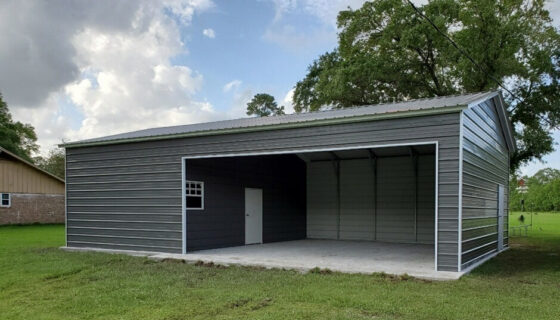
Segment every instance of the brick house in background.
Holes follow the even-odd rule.
[[[64,180],[49,173],[10,152],[5,149],[0,147],[0,225],[13,224],[52,223],[65,223],[65,184]]]

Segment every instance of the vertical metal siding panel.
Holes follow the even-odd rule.
[[[464,209],[462,233],[462,269],[474,264],[487,255],[497,251],[497,210],[498,206],[497,201],[498,184],[503,184],[507,189],[509,182],[509,156],[499,120],[496,113],[495,107],[492,101],[488,101],[464,111],[465,122],[462,127],[465,133],[463,150],[464,154],[463,165],[464,178],[463,180],[462,205]],[[507,214],[507,195],[504,201]],[[504,240],[507,234],[507,226],[504,230]],[[503,221],[508,221],[506,215]]]
[[[381,241],[400,242],[410,243],[415,241],[414,224],[414,175],[411,156],[383,158],[378,159],[378,199],[377,230],[377,239]]]
[[[374,240],[374,205],[373,201],[374,181],[372,164],[369,159],[359,160],[342,160],[341,163],[340,181],[341,185],[341,204],[340,239],[347,240]]]
[[[46,194],[64,194],[64,183],[23,163],[10,159],[0,159],[0,192],[19,193]]]
[[[313,239],[337,239],[337,214],[336,209],[337,205],[336,184],[336,177],[332,162],[310,162],[307,167],[307,237]]]

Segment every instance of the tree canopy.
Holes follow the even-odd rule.
[[[41,168],[65,180],[65,154],[64,149],[58,148],[54,149],[50,150],[49,154],[45,157],[40,156],[35,158],[35,164]]]
[[[285,114],[284,110],[284,106],[278,107],[274,97],[268,94],[264,93],[260,93],[255,95],[251,101],[247,105],[247,115],[255,115],[261,117],[266,116],[277,115],[281,115]]]
[[[516,130],[517,150],[511,160],[512,170],[535,158],[539,159],[553,151],[553,139],[550,131],[560,127],[560,33],[552,24],[548,11],[544,7],[544,0],[433,0],[418,8],[441,32],[415,11],[406,0],[376,0],[365,3],[360,9],[341,11],[338,16],[339,37],[337,48],[322,55],[310,65],[306,77],[296,84],[293,101],[296,112],[311,111],[323,108],[342,108],[360,105],[499,89],[499,85],[494,79],[504,83],[514,95],[504,92],[512,122]],[[473,63],[447,40],[442,34],[447,35],[478,64]]]
[[[12,116],[7,105],[3,100],[1,93],[0,96],[0,146],[13,153],[33,163],[32,153],[33,153],[38,151],[38,145],[36,144],[37,138],[34,127],[29,124],[25,124],[13,121]]]
[[[527,193],[524,194],[520,193],[517,187],[518,182],[518,178],[513,176],[510,182],[510,207],[512,210],[519,211],[522,209],[521,200],[523,199],[525,203],[525,211],[560,211],[560,170],[551,168],[546,168],[539,171],[530,177],[525,176],[523,178],[527,187]]]

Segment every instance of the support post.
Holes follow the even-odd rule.
[[[340,235],[341,213],[341,199],[340,192],[341,194],[340,181],[340,158],[334,152],[330,152],[332,159],[333,166],[335,171],[336,182],[336,186],[337,216],[337,234],[336,239],[340,241]]]
[[[371,164],[372,170],[373,192],[373,227],[374,232],[373,236],[373,240],[377,240],[377,157],[374,151],[370,149],[368,149],[369,157]]]
[[[418,156],[414,149],[411,147],[409,147],[410,155],[411,156],[414,175],[414,190],[413,194],[414,200],[414,210],[413,208],[414,216],[414,226],[415,242],[418,242]]]

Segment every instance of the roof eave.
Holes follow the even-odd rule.
[[[422,116],[460,112],[469,106],[465,105],[459,105],[452,107],[446,107],[409,111],[396,112],[388,113],[339,118],[297,122],[281,124],[277,124],[260,126],[213,130],[201,131],[164,135],[160,135],[132,138],[118,139],[101,141],[65,143],[58,146],[68,148],[108,145],[128,143],[182,138],[228,134],[251,132],[285,129],[314,126],[330,125],[369,121],[397,118],[417,117]]]

